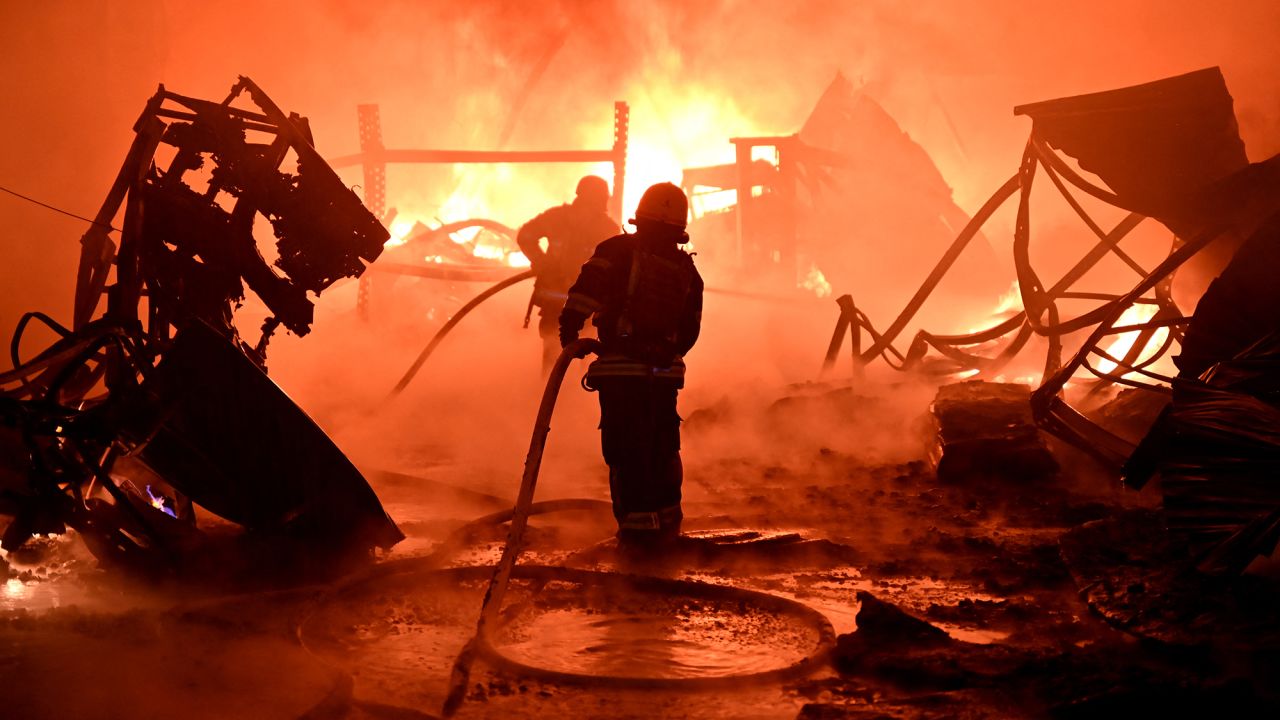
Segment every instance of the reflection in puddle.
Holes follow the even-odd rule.
[[[0,589],[0,611],[9,612],[21,610],[36,612],[57,608],[73,603],[85,594],[77,586],[74,591],[70,591],[71,582],[65,578],[44,579],[25,582],[16,578],[9,578]]]
[[[816,640],[816,634],[783,618],[735,605],[731,607],[705,602],[694,609],[665,612],[594,612],[573,608],[562,608],[533,613],[514,622],[508,631],[512,641],[502,644],[502,654],[525,664],[562,672],[620,677],[671,678],[718,677],[774,670],[801,660]]]
[[[0,570],[0,612],[28,611],[37,612],[84,602],[88,594],[82,577],[72,568],[78,568],[77,555],[83,552],[78,545],[79,541],[71,531],[65,535],[45,537],[32,541],[32,545],[38,545],[38,552],[34,552],[28,557],[0,550],[0,560],[12,576],[6,578]]]
[[[0,603],[0,607],[7,611],[27,606],[26,600],[30,597],[31,591],[26,584],[16,578],[7,579],[0,597],[4,599]]]

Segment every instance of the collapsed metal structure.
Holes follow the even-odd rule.
[[[1270,311],[1257,312],[1252,327],[1232,328],[1230,342],[1203,340],[1187,346],[1188,337],[1217,338],[1223,332],[1211,329],[1254,296],[1237,289],[1229,301],[1219,300],[1211,313],[1183,314],[1170,294],[1175,274],[1216,241],[1233,251],[1242,241],[1259,246],[1278,231],[1263,222],[1280,210],[1280,159],[1249,165],[1236,125],[1231,98],[1219,69],[1211,68],[1134,87],[1020,106],[1014,112],[1032,117],[1033,126],[1018,172],[1000,187],[973,217],[898,316],[881,332],[847,295],[836,299],[841,313],[822,368],[834,368],[846,335],[851,337],[853,373],[879,358],[897,370],[921,370],[934,353],[944,361],[943,373],[970,371],[977,378],[992,378],[1036,336],[1048,340],[1041,381],[1031,396],[1031,409],[1040,427],[1120,471],[1137,487],[1159,468],[1150,439],[1138,465],[1131,461],[1137,445],[1102,427],[1066,401],[1065,388],[1082,368],[1096,378],[1083,396],[1089,402],[1113,384],[1172,396],[1175,405],[1211,391],[1219,364],[1239,360],[1241,350],[1269,358]],[[984,223],[1015,194],[1019,202],[1012,251],[1023,310],[989,328],[961,335],[940,335],[920,330],[903,352],[893,345]],[[1201,457],[1197,476],[1184,466],[1164,468],[1196,488],[1172,500],[1166,487],[1166,508],[1178,506],[1174,527],[1215,542],[1244,531],[1256,549],[1280,539],[1279,498],[1269,489],[1265,498],[1242,491],[1224,503],[1223,489],[1205,481],[1204,468],[1214,463]],[[1055,283],[1044,281],[1031,261],[1031,189],[1041,171],[1095,238],[1093,246]],[[1196,420],[1183,419],[1182,436],[1214,426],[1219,436],[1251,432],[1257,418],[1272,416],[1265,403],[1250,404],[1244,395],[1224,400],[1219,391],[1214,404],[1196,406]],[[1143,267],[1121,247],[1121,241],[1148,216],[1159,220],[1175,233],[1170,253],[1153,268]],[[1137,275],[1137,281],[1122,292],[1105,293],[1076,291],[1075,284],[1107,255],[1114,255]],[[1076,193],[1083,193],[1129,213],[1111,228],[1103,228],[1082,205]],[[1137,332],[1136,340],[1120,357],[1104,348],[1110,337]],[[1120,325],[1127,309],[1140,304],[1155,308],[1148,321]],[[1179,349],[1177,377],[1154,372],[1150,366]],[[1060,303],[1069,300],[1098,301],[1090,311],[1068,318]],[[1099,187],[1074,170],[1061,155],[1070,155],[1113,189]],[[1066,337],[1079,332],[1089,333],[1077,349],[1064,357]],[[1254,456],[1271,446],[1258,432],[1251,435]],[[1212,416],[1216,411],[1254,417],[1249,421]],[[1238,381],[1242,373],[1223,366],[1220,373]],[[1164,449],[1177,442],[1165,425]],[[1114,369],[1100,369],[1098,359],[1110,362]]]
[[[945,372],[977,371],[976,377],[994,377],[1037,335],[1049,341],[1042,379],[1034,398],[1038,416],[1049,428],[1112,463],[1123,462],[1134,447],[1091,423],[1067,406],[1061,396],[1066,381],[1082,368],[1098,378],[1094,393],[1114,383],[1168,393],[1166,386],[1126,378],[1132,372],[1161,384],[1172,379],[1146,369],[1175,348],[1189,319],[1176,307],[1169,292],[1175,272],[1227,228],[1225,217],[1187,239],[1175,238],[1170,255],[1155,268],[1144,268],[1123,249],[1120,242],[1148,216],[1161,214],[1158,208],[1094,185],[1069,166],[1052,146],[1078,150],[1062,127],[1066,121],[1097,127],[1136,107],[1153,121],[1176,127],[1181,117],[1155,119],[1169,108],[1152,105],[1162,98],[1200,92],[1197,103],[1183,104],[1186,115],[1202,111],[1206,105],[1230,107],[1231,99],[1216,68],[1133,88],[1018,107],[1015,112],[1032,116],[1034,124],[1018,173],[1005,182],[979,209],[897,317],[881,332],[847,295],[836,300],[842,312],[823,366],[828,370],[836,363],[845,333],[852,332],[854,371],[879,358],[898,370],[919,369],[932,351],[950,361]],[[1015,196],[1019,196],[1013,255],[1023,310],[987,329],[960,335],[942,335],[920,330],[902,352],[894,344],[979,230],[1002,205]],[[1093,246],[1059,279],[1050,285],[1041,279],[1031,261],[1031,188],[1041,170],[1096,239]],[[1121,293],[1080,292],[1073,286],[1108,254],[1116,256],[1140,278],[1134,286]],[[1232,119],[1229,126],[1197,127],[1198,138],[1163,138],[1168,144],[1187,142],[1187,147],[1202,151],[1206,134],[1230,132],[1237,148],[1224,168],[1205,168],[1195,176],[1205,185],[1247,165]],[[1100,226],[1073,193],[1080,191],[1130,213],[1109,230]],[[1109,336],[1136,331],[1141,334],[1124,357],[1112,357],[1101,345]],[[1138,303],[1156,307],[1154,318],[1141,324],[1116,325],[1125,310]],[[1063,360],[1064,336],[1093,327],[1091,335],[1071,357]],[[1066,317],[1060,303],[1067,300],[1094,300],[1101,304],[1075,317]],[[1158,348],[1148,347],[1160,327],[1172,330]],[[1113,372],[1099,369],[1094,356],[1116,364]],[[1126,128],[1126,132],[1137,133],[1149,126]],[[1189,226],[1174,222],[1176,232]],[[1081,106],[1094,106],[1091,116]],[[1098,167],[1108,180],[1114,175]],[[1160,174],[1144,167],[1142,173]]]
[[[179,549],[200,542],[192,503],[258,533],[302,534],[324,546],[388,547],[402,537],[359,472],[314,422],[265,376],[266,344],[279,325],[300,336],[309,332],[314,308],[311,298],[343,277],[359,276],[380,253],[389,234],[317,152],[305,117],[286,114],[250,79],[241,76],[222,103],[186,97],[159,87],[134,126],[135,138],[120,171],[82,244],[71,328],[35,311],[22,317],[10,346],[14,368],[0,377],[1,509],[15,516],[2,542],[10,550],[34,534],[76,529],[100,558],[143,566],[171,565]],[[233,319],[248,286],[270,312],[254,345],[243,341]],[[28,360],[21,357],[22,336],[32,320],[43,322],[61,338]],[[268,265],[252,232],[258,214],[271,223],[278,258]],[[124,206],[119,244],[110,239],[111,223]],[[296,173],[282,170],[288,157],[296,159]],[[253,102],[252,110],[232,104],[245,96]]]

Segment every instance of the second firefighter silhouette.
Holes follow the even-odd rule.
[[[582,265],[601,241],[619,232],[619,226],[608,216],[609,187],[605,180],[596,176],[585,176],[578,182],[574,202],[547,209],[522,226],[517,233],[517,244],[529,260],[536,275],[534,291],[529,305],[539,307],[539,333],[543,340],[543,371],[548,370],[558,354],[557,333],[557,320],[565,303],[568,290]],[[540,242],[545,238],[546,250]]]
[[[609,467],[610,487],[620,544],[643,545],[677,536],[682,518],[681,503],[680,419],[676,407],[678,390],[684,386],[684,357],[699,336],[702,306],[703,282],[689,254],[679,247],[690,239],[685,230],[689,202],[681,189],[668,182],[647,188],[634,215],[635,234],[620,234],[599,244],[572,286],[559,321],[561,345],[575,341],[589,316],[593,317],[602,347],[598,358],[588,367],[586,386],[599,392],[603,454]]]

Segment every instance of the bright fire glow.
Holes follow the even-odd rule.
[[[3,594],[5,599],[12,601],[22,600],[29,596],[30,592],[24,583],[19,578],[9,578],[6,582],[4,587]]]
[[[1139,324],[1149,321],[1157,312],[1157,306],[1150,304],[1135,304],[1126,310],[1115,325],[1119,326]],[[1141,331],[1135,330],[1118,335],[1105,350],[1113,357],[1121,359],[1132,349],[1138,338]],[[1144,351],[1148,348],[1157,348],[1162,345],[1168,334],[1168,328],[1160,328],[1156,330]],[[1113,362],[1104,358],[1099,360],[1096,366],[1100,372],[1109,373],[1117,370],[1117,365]],[[1136,359],[1140,361],[1145,358],[1141,355]]]
[[[153,492],[151,486],[147,484],[146,489],[151,505],[155,508],[173,517],[177,517],[175,511],[169,507],[168,499],[162,494],[157,494]]]
[[[1019,284],[1015,279],[1007,291],[1000,295],[988,321],[980,327],[976,326],[969,327],[967,332],[971,334],[986,330],[992,326],[1007,319],[1018,312],[1023,311]]]
[[[489,196],[496,192],[510,193],[510,187],[516,175],[513,164],[505,163],[484,166],[471,166],[455,165],[452,170],[457,183],[453,191],[441,205],[438,212],[439,221],[446,223],[474,219],[501,220],[509,216],[510,212],[500,212],[489,200]],[[473,256],[480,259],[501,262],[510,267],[529,267],[530,263],[526,256],[511,244],[504,244],[499,237],[479,227],[470,227],[451,234],[450,239],[461,245],[469,245]]]
[[[1040,383],[1040,377],[1033,375],[1023,375],[1011,377],[1001,374],[993,378],[993,381],[997,383],[1006,383],[1027,385],[1035,387]]]
[[[829,297],[832,293],[832,287],[819,268],[815,265],[811,265],[809,270],[805,277],[799,282],[798,287],[812,292],[819,298]]]
[[[695,191],[690,199],[692,213],[694,218],[733,207],[737,202],[737,192],[735,188],[728,190],[717,190]]]
[[[1018,281],[1014,280],[1009,288],[1005,293],[1001,295],[994,313],[995,317],[1003,317],[1023,310],[1020,288]]]
[[[395,247],[403,244],[408,241],[410,233],[417,223],[416,219],[409,217],[400,215],[395,218],[388,229],[391,237],[383,244],[385,248]]]
[[[773,134],[761,129],[740,110],[731,98],[688,81],[685,73],[677,71],[682,59],[673,50],[670,57],[663,53],[663,60],[627,97],[635,98],[630,117],[630,140],[623,197],[624,216],[629,218],[645,189],[654,183],[669,182],[680,184],[684,168],[731,163],[735,160],[730,137]],[[698,197],[694,210],[703,213],[725,208],[736,202],[735,192],[720,192]],[[600,131],[598,123],[583,127],[581,135],[585,145],[597,144]],[[612,164],[599,162],[590,171],[608,179],[612,179]],[[669,78],[682,78],[679,83],[671,83]]]
[[[663,60],[621,96],[632,100],[625,184],[622,201],[624,220],[631,217],[643,191],[655,182],[681,183],[683,168],[730,163],[735,159],[730,137],[773,134],[750,121],[728,96],[687,82],[679,52],[658,51]],[[418,221],[432,227],[474,218],[499,221],[515,228],[546,208],[571,200],[574,180],[564,181],[564,170],[550,165],[503,164],[453,164],[451,184],[443,200],[411,189],[389,188],[389,202],[399,213],[391,224],[388,248],[405,243]],[[489,232],[468,229],[452,235],[453,241],[467,246],[475,257],[517,268],[530,267],[527,257]],[[580,148],[607,150],[612,133],[599,116],[584,121],[575,130]],[[698,215],[730,207],[737,201],[734,190],[697,195],[692,210]],[[574,174],[597,174],[613,184],[613,164],[602,162],[574,169]],[[819,272],[817,285],[826,284]],[[683,78],[679,83],[671,83],[671,77]]]
[[[479,259],[497,261],[514,268],[526,268],[530,266],[528,258],[520,251],[511,246],[500,244],[500,238],[478,227],[471,227],[462,229],[450,235],[450,240],[460,245],[469,246],[472,255]],[[412,230],[421,221],[405,213],[400,213],[390,227],[391,239],[383,246],[388,248],[406,244]],[[436,254],[423,256],[423,262],[444,264],[443,256]],[[475,201],[458,201],[457,206],[474,209],[480,206]],[[461,220],[474,218],[491,219],[489,215],[480,214],[456,219]]]
[[[495,212],[495,206],[490,203],[490,197],[511,192],[511,184],[517,175],[510,163],[474,166],[453,165],[453,173],[456,184],[453,191],[441,205],[438,214],[443,222],[452,222],[474,218],[499,219],[507,214]]]

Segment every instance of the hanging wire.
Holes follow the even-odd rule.
[[[113,225],[102,223],[97,221],[62,209],[35,199],[0,185],[0,191],[4,192],[34,204],[67,216],[83,221],[92,225],[105,228],[110,231],[120,232]]]

